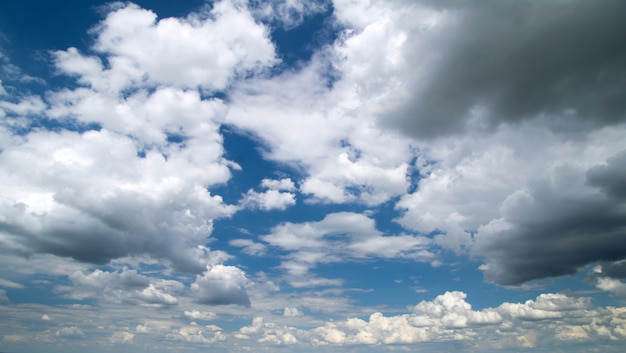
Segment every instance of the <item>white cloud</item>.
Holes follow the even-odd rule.
[[[302,311],[295,307],[285,307],[284,309],[283,316],[288,317],[297,317],[302,316],[304,315]]]
[[[184,19],[176,18],[157,19],[157,14],[132,4],[124,6],[110,13],[93,31],[97,35],[93,50],[109,57],[107,69],[96,57],[86,57],[73,48],[55,53],[57,66],[63,73],[80,76],[79,81],[103,92],[120,92],[124,89],[138,85],[173,85],[186,88],[200,87],[211,90],[221,90],[227,87],[235,76],[258,71],[275,63],[274,47],[268,38],[267,29],[255,22],[245,6],[236,6],[232,1],[224,0],[214,4],[209,13],[193,14]]]
[[[256,208],[266,211],[275,210],[284,210],[287,208],[296,204],[295,194],[288,192],[280,192],[277,190],[269,190],[260,193],[252,190],[249,190],[244,196],[243,200],[241,202],[244,207],[255,209]]]
[[[0,279],[0,287],[3,287],[21,289],[25,287],[22,284],[11,281],[1,278]]]
[[[107,272],[99,270],[95,270],[88,274],[78,271],[73,273],[69,277],[72,282],[73,286],[58,286],[57,291],[63,293],[67,296],[74,299],[96,298],[115,303],[124,303],[148,305],[175,305],[179,302],[173,294],[181,291],[185,286],[181,283],[177,281],[155,278],[150,278],[139,274],[134,270],[126,270],[119,272]]]
[[[291,191],[297,190],[293,181],[289,178],[283,178],[279,180],[267,179],[263,179],[261,182],[261,186],[270,190]]]
[[[626,283],[617,279],[608,278],[604,277],[601,277],[597,279],[596,287],[604,291],[608,291],[622,298],[626,299]]]
[[[116,343],[129,344],[133,343],[135,336],[135,334],[128,332],[116,332],[109,338],[110,342],[116,344]]]
[[[193,324],[190,325],[181,327],[181,328],[168,334],[167,338],[174,340],[195,343],[211,344],[217,342],[224,341],[226,338],[220,327],[214,325],[200,326]]]
[[[200,320],[211,321],[217,318],[217,317],[216,313],[212,312],[193,310],[191,311],[184,311],[184,315],[188,318],[194,320]]]
[[[266,246],[260,243],[257,243],[249,239],[234,239],[229,241],[229,245],[242,248],[242,252],[247,254],[256,256],[265,254]]]
[[[60,337],[71,338],[80,338],[84,336],[85,335],[81,329],[75,326],[69,326],[71,327],[66,327],[59,329],[56,333],[56,335]]]
[[[195,281],[191,286],[191,291],[195,302],[208,305],[224,305],[233,304],[246,306],[250,306],[250,302],[247,291],[248,280],[243,271],[238,268],[233,266],[216,265],[214,266],[207,266],[206,271],[197,277]]]
[[[435,255],[426,250],[431,242],[428,238],[418,236],[402,235],[385,235],[377,229],[374,220],[362,214],[347,212],[331,213],[320,221],[316,222],[293,223],[287,222],[274,227],[270,233],[259,237],[264,241],[289,253],[281,266],[294,276],[292,284],[307,282],[315,283],[315,279],[303,277],[309,269],[319,263],[334,263],[366,258],[409,258],[417,261],[426,262],[435,260]],[[331,279],[329,283],[337,283]]]

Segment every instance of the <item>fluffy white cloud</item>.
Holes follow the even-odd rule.
[[[128,344],[133,343],[135,336],[135,334],[128,332],[115,332],[109,339],[110,342],[115,344],[116,343]]]
[[[68,131],[33,131],[3,149],[0,159],[7,168],[0,171],[5,198],[0,206],[9,217],[6,221],[14,231],[5,235],[5,241],[15,248],[28,247],[30,252],[45,252],[95,263],[104,263],[117,257],[146,254],[170,260],[177,269],[190,272],[201,272],[212,253],[197,248],[211,232],[213,218],[228,216],[236,211],[236,206],[223,205],[221,197],[208,193],[206,186],[228,181],[230,163],[222,159],[221,137],[217,131],[217,125],[205,119],[216,115],[211,102],[201,102],[199,95],[169,90],[160,90],[138,102],[120,101],[120,111],[131,111],[127,104],[138,104],[145,109],[158,109],[164,120],[160,121],[158,114],[138,113],[145,119],[149,116],[156,119],[153,125],[145,120],[140,124],[116,125],[114,115],[98,115],[97,106],[85,107],[84,122],[102,122],[119,131],[103,129],[81,133]],[[169,123],[180,133],[190,132],[185,146],[165,141]],[[149,134],[138,141],[128,136],[136,128]],[[82,109],[78,103],[69,109]],[[159,105],[153,105],[152,99],[159,100]],[[106,247],[99,244],[103,241],[107,243]],[[160,146],[150,147],[153,142]],[[149,136],[153,130],[155,138]]]
[[[276,210],[285,210],[287,207],[295,205],[296,201],[295,198],[295,194],[288,192],[280,192],[277,190],[268,190],[260,193],[250,190],[245,194],[241,203],[244,207],[253,208],[257,208],[265,211]]]
[[[284,309],[283,316],[288,317],[294,317],[303,316],[304,314],[298,308],[294,307],[285,307]]]
[[[425,262],[435,260],[435,255],[429,252],[427,248],[431,242],[428,238],[419,236],[401,235],[385,235],[377,229],[374,220],[362,214],[347,212],[331,213],[320,221],[316,222],[293,223],[287,222],[274,227],[271,233],[261,236],[262,240],[273,246],[289,252],[287,259],[281,266],[296,277],[292,284],[300,282],[308,269],[319,263],[332,263],[361,258],[408,258]]]
[[[617,279],[609,278],[604,278],[600,277],[597,281],[596,287],[604,291],[608,291],[622,298],[626,298],[626,283]]]
[[[246,306],[250,306],[250,302],[247,291],[247,286],[249,281],[246,277],[244,272],[238,268],[233,266],[216,265],[214,266],[207,266],[206,271],[197,277],[195,281],[191,286],[192,295],[196,303],[211,305],[223,305],[234,304]]]
[[[184,285],[178,281],[147,277],[138,273],[134,270],[126,270],[118,272],[108,272],[99,270],[95,270],[88,274],[81,272],[75,272],[69,276],[73,286],[58,286],[57,291],[61,293],[65,293],[65,296],[75,299],[95,298],[115,303],[123,303],[149,305],[175,305],[179,302],[174,295],[183,289]]]
[[[218,316],[213,312],[201,311],[195,310],[191,310],[193,311],[184,311],[184,315],[188,318],[194,320],[202,320],[209,321],[213,320]]]
[[[167,337],[172,340],[189,342],[194,343],[198,343],[209,344],[225,340],[226,338],[220,327],[213,325],[201,326],[194,324],[190,324],[192,325],[184,326],[177,330],[170,333]]]
[[[83,331],[79,328],[75,326],[72,326],[68,327],[64,327],[58,330],[56,333],[57,336],[65,338],[80,338],[84,336],[85,335]]]
[[[256,22],[245,6],[238,6],[234,1],[224,0],[215,3],[210,11],[189,15],[186,19],[174,18],[157,19],[157,14],[132,4],[126,5],[111,12],[94,30],[96,40],[93,48],[97,53],[108,56],[106,64],[94,56],[84,56],[73,48],[55,53],[57,66],[63,73],[80,76],[78,81],[102,92],[118,92],[139,85],[173,85],[186,88],[200,87],[211,90],[221,90],[227,87],[235,76],[258,71],[276,62],[273,45],[264,26]]]

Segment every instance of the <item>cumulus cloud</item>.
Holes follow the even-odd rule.
[[[57,290],[69,297],[75,299],[95,298],[115,303],[122,303],[152,305],[174,305],[178,303],[177,299],[172,293],[180,292],[184,288],[183,284],[177,281],[157,278],[150,278],[143,275],[139,274],[134,270],[126,270],[118,272],[108,272],[100,270],[95,270],[90,273],[85,273],[78,271],[69,276],[73,286],[58,286]]]
[[[445,340],[454,340],[477,341],[486,334],[490,337],[494,337],[501,347],[532,346],[538,335],[554,336],[558,339],[586,339],[592,336],[612,335],[621,336],[622,319],[618,319],[619,311],[613,311],[613,308],[590,308],[588,299],[583,298],[573,299],[560,294],[541,294],[536,301],[530,300],[525,303],[504,303],[496,308],[488,308],[478,311],[472,310],[470,304],[465,301],[465,292],[448,292],[430,301],[423,301],[414,307],[414,313],[387,317],[380,313],[374,313],[366,320],[351,318],[345,321],[329,323],[312,330],[312,342],[319,344],[364,344],[433,342]],[[511,329],[514,333],[523,340],[510,340],[509,333]],[[517,320],[533,322],[522,329]],[[475,342],[485,349],[491,344],[487,342]],[[559,325],[549,325],[553,320],[558,320]]]
[[[430,240],[426,237],[406,235],[385,235],[377,229],[374,220],[362,214],[347,212],[331,213],[320,221],[316,222],[293,223],[287,222],[274,227],[270,233],[260,237],[264,242],[288,252],[287,260],[283,262],[282,267],[292,274],[300,277],[307,273],[308,268],[313,267],[319,263],[331,263],[349,260],[373,258],[409,258],[418,261],[431,261],[435,259],[435,255],[427,250]],[[300,282],[294,279],[294,283]]]
[[[132,4],[125,5],[111,12],[92,32],[97,36],[93,48],[98,54],[108,56],[106,64],[96,56],[85,56],[73,48],[55,53],[57,67],[64,73],[79,76],[79,81],[99,91],[120,92],[124,89],[138,85],[173,85],[185,88],[199,87],[210,90],[223,90],[235,76],[258,71],[276,62],[273,45],[264,26],[256,22],[245,6],[238,6],[232,0],[217,1],[208,13],[193,14],[185,18],[168,18],[157,20],[157,14]]]
[[[217,317],[216,313],[212,312],[193,310],[191,311],[184,311],[184,315],[188,318],[194,320],[202,320],[209,321],[213,320]]]
[[[370,57],[361,53],[372,54],[376,64],[358,66],[362,80],[354,80],[367,92],[368,87],[374,98],[387,97],[391,103],[381,103],[382,122],[413,136],[429,139],[438,136],[492,127],[499,124],[544,116],[555,129],[584,129],[588,126],[623,121],[625,112],[624,95],[619,88],[624,69],[623,42],[625,25],[617,14],[624,10],[624,5],[616,2],[593,4],[583,1],[537,4],[531,1],[508,3],[493,1],[476,4],[457,2],[435,3],[431,1],[409,3],[404,1],[374,2],[374,6],[364,7],[348,1],[340,1],[335,5],[338,19],[359,31],[347,43],[348,62]],[[354,50],[359,40],[368,38],[371,49]],[[380,79],[387,75],[387,84]]]
[[[257,192],[251,189],[246,193],[240,202],[243,207],[267,211],[274,210],[284,210],[287,208],[296,204],[296,195],[290,191],[295,190],[295,186],[289,178],[278,180],[262,179],[261,186],[267,190],[263,192]],[[284,192],[280,190],[286,190]]]
[[[64,327],[58,330],[56,333],[57,336],[67,338],[80,338],[84,336],[85,335],[83,331],[79,328],[75,326],[72,326],[68,327]]]
[[[110,342],[116,344],[129,344],[133,343],[135,336],[133,333],[127,332],[115,332],[109,339]]]
[[[221,328],[215,325],[200,326],[195,324],[184,326],[177,330],[172,332],[167,335],[168,339],[185,342],[209,344],[217,342],[223,341],[227,338],[222,332]]]
[[[233,304],[245,306],[250,306],[250,301],[247,291],[247,286],[249,281],[246,277],[244,272],[238,268],[233,266],[217,265],[213,266],[208,266],[205,272],[197,276],[196,280],[191,286],[191,290],[194,302],[201,304],[212,305],[224,305]]]

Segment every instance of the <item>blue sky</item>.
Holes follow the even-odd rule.
[[[178,2],[25,1],[0,3],[0,352],[201,352],[281,351],[378,352],[403,350],[431,352],[619,352],[626,340],[626,89],[624,2],[614,1],[513,2],[302,0]]]

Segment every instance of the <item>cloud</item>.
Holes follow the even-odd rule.
[[[623,228],[626,224],[623,220],[625,215],[623,211],[624,199],[616,200],[584,186],[584,171],[574,167],[563,167],[555,170],[550,179],[538,180],[530,184],[524,189],[512,194],[504,200],[501,210],[503,218],[495,220],[479,230],[477,237],[478,251],[487,256],[489,260],[484,268],[487,279],[503,284],[518,284],[532,279],[576,273],[579,268],[597,261],[614,261],[626,258],[626,247],[619,245]]]
[[[114,344],[129,344],[133,343],[135,336],[135,334],[128,332],[115,332],[109,339],[110,342]]]
[[[236,206],[225,205],[220,197],[209,193],[205,186],[223,182],[230,177],[229,164],[221,159],[221,137],[217,134],[216,127],[202,123],[196,131],[203,136],[189,139],[183,148],[165,141],[161,148],[143,150],[130,136],[105,129],[80,133],[68,131],[34,131],[3,150],[0,159],[13,172],[0,174],[6,192],[1,206],[4,213],[12,216],[3,222],[3,229],[10,234],[9,243],[16,247],[27,247],[29,252],[51,253],[93,263],[102,264],[119,257],[146,254],[169,260],[179,271],[199,273],[213,254],[196,248],[211,232],[213,218],[228,216],[236,211]],[[183,97],[179,96],[165,105],[176,110]],[[191,95],[187,101],[202,105],[197,95]],[[101,119],[95,112],[89,111],[86,119]],[[194,103],[182,110],[193,109]],[[197,154],[198,148],[204,152]]]
[[[9,305],[10,303],[10,301],[7,295],[6,294],[6,290],[2,289],[0,289],[0,305]]]
[[[56,290],[63,293],[67,296],[74,299],[94,298],[116,303],[138,304],[145,305],[176,305],[178,302],[177,298],[171,294],[181,291],[185,285],[177,281],[154,278],[150,278],[139,274],[134,270],[126,270],[119,272],[107,272],[99,270],[95,270],[88,274],[78,271],[68,276],[74,286],[69,287],[65,286],[58,286]]]
[[[332,6],[330,2],[326,0],[305,1],[299,0],[281,0],[269,2],[265,2],[256,0],[253,0],[248,3],[255,18],[261,19],[261,20],[288,30],[301,25],[307,17],[323,12],[327,11],[330,6]]]
[[[245,273],[238,268],[233,266],[216,265],[214,266],[208,266],[205,272],[197,276],[196,280],[191,286],[191,290],[194,302],[201,304],[212,305],[224,305],[233,304],[245,306],[251,306],[246,287],[248,283]]]
[[[229,241],[229,245],[235,247],[240,247],[242,252],[246,254],[256,256],[260,255],[264,255],[266,251],[266,246],[260,243],[257,243],[249,239],[234,239]]]
[[[321,221],[315,222],[294,223],[286,222],[274,227],[270,233],[260,237],[264,242],[288,252],[286,259],[280,266],[300,279],[294,278],[293,284],[301,282],[308,269],[319,263],[335,263],[359,259],[378,258],[409,258],[418,261],[431,261],[435,259],[435,255],[427,250],[430,241],[427,237],[404,235],[385,235],[377,229],[374,220],[362,214],[347,212],[339,212],[326,215]]]
[[[56,333],[57,336],[67,338],[80,338],[85,336],[83,335],[85,335],[81,329],[75,326],[69,326],[71,327],[66,327],[59,329]]]
[[[217,315],[213,312],[200,311],[196,310],[191,310],[193,311],[184,311],[184,315],[188,318],[194,320],[200,320],[211,321],[215,319],[216,319]]]
[[[329,48],[321,54],[314,57],[309,64],[297,72],[288,71],[270,79],[256,78],[240,82],[234,85],[230,95],[231,103],[225,122],[249,133],[261,140],[266,147],[264,157],[271,160],[292,165],[303,171],[303,180],[298,182],[302,193],[309,195],[309,202],[336,203],[360,202],[372,206],[380,204],[407,191],[409,184],[406,176],[411,153],[408,141],[395,132],[381,131],[370,114],[360,114],[355,111],[354,93],[347,88],[328,88],[328,67],[332,65],[332,58],[337,55]]]
[[[284,309],[283,316],[288,317],[297,317],[302,316],[304,315],[302,311],[295,307],[285,307]]]
[[[168,334],[168,339],[187,342],[209,344],[217,342],[224,341],[226,338],[220,327],[214,325],[200,326],[192,324],[193,325],[184,326],[179,329]]]
[[[295,190],[295,186],[289,178],[278,180],[262,179],[261,186],[267,190],[263,192],[257,192],[251,189],[246,193],[240,202],[244,208],[258,209],[266,211],[275,210],[284,210],[287,208],[296,204],[296,195],[290,191]],[[287,190],[287,192],[281,192],[281,190]]]
[[[119,92],[137,85],[172,85],[183,88],[201,88],[209,90],[221,90],[227,87],[235,76],[257,72],[276,63],[273,45],[264,26],[255,21],[245,6],[237,6],[232,0],[217,1],[210,11],[190,15],[186,18],[166,18],[158,20],[156,14],[132,4],[125,5],[111,12],[92,32],[96,37],[92,50],[101,55],[106,55],[108,60],[105,64],[97,56],[83,56],[75,48],[54,52],[57,67],[65,74],[80,76],[78,81],[102,92]]]
[[[622,281],[616,279],[610,278],[598,278],[597,281],[596,287],[604,291],[610,292],[626,300],[626,284]]]
[[[4,287],[11,288],[20,289],[25,288],[22,284],[11,281],[1,278],[0,279],[0,287]]]
[[[342,321],[329,322],[307,332],[310,342],[317,345],[334,345],[357,344],[363,345],[388,344],[413,344],[419,342],[439,342],[451,340],[473,342],[474,348],[487,349],[526,346],[534,346],[539,336],[546,338],[591,340],[606,337],[622,337],[623,319],[619,318],[622,309],[590,307],[588,298],[570,298],[560,294],[542,294],[535,300],[530,300],[524,303],[503,303],[499,306],[476,311],[471,309],[471,305],[465,301],[466,295],[462,292],[447,292],[430,301],[422,301],[413,308],[413,313],[390,316],[386,316],[379,312],[372,314],[367,320],[352,318]]]
[[[592,5],[584,1],[537,4],[531,1],[508,3],[493,1],[476,4],[458,2],[436,3],[429,1],[410,4],[404,1],[374,2],[373,6],[359,6],[347,1],[339,1],[335,6],[338,19],[355,31],[345,40],[346,70],[351,79],[371,99],[381,116],[381,123],[398,129],[411,136],[427,139],[475,130],[490,129],[501,124],[542,117],[555,130],[585,130],[589,127],[623,122],[626,107],[619,77],[624,74],[623,35],[626,26],[617,14],[625,10],[623,4],[615,2]],[[371,58],[371,65],[364,61]]]

